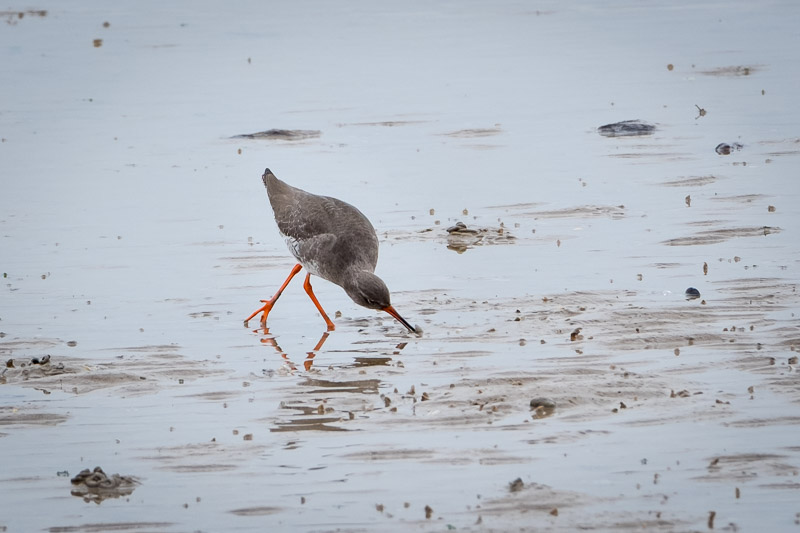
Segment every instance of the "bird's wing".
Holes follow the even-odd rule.
[[[296,195],[291,202],[286,203],[277,209],[273,206],[275,210],[275,218],[280,232],[287,238],[301,241],[321,235],[335,233],[336,221],[341,210],[331,199],[316,197],[314,201],[306,202],[302,197]]]
[[[278,205],[275,216],[278,227],[296,258],[313,273],[334,282],[347,266],[357,263],[373,270],[377,262],[378,240],[374,229],[366,217],[355,207],[335,198],[314,196],[296,189],[291,202],[273,203],[273,210]],[[340,248],[349,250],[349,254],[333,253]]]

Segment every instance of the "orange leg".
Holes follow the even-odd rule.
[[[321,314],[327,325],[328,331],[332,331],[336,328],[321,306],[318,300],[312,291],[312,287],[310,283],[310,274],[307,274],[303,287]]]
[[[265,305],[252,313],[248,318],[244,320],[245,327],[247,327],[249,320],[256,316],[259,312],[263,312],[260,324],[261,323],[262,327],[266,326],[267,317],[272,308],[286,287],[292,279],[302,268],[302,264],[296,264],[293,268],[290,274],[274,296],[269,300],[260,300]]]

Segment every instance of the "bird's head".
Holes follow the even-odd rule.
[[[399,314],[391,305],[389,291],[385,284],[379,277],[372,273],[364,270],[365,271],[358,271],[343,287],[350,298],[357,304],[370,309],[380,310],[388,313],[404,325],[411,332],[417,331],[404,319]]]

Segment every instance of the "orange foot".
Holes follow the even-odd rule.
[[[248,327],[248,321],[260,312],[264,313],[263,314],[260,322],[262,327],[266,327],[267,316],[282,293],[291,280],[302,268],[302,264],[296,264],[293,268],[290,274],[275,294],[271,300],[260,300],[265,305],[253,312],[249,317],[244,320],[244,326]]]
[[[272,308],[277,298],[274,298],[270,300],[259,300],[265,305],[255,311],[248,317],[244,321],[245,327],[248,327],[248,322],[259,313],[263,313],[260,323],[261,327],[266,327],[266,323],[268,315]]]

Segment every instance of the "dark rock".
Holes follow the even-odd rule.
[[[685,294],[686,299],[689,300],[696,299],[700,297],[701,295],[699,290],[693,287],[690,287],[686,289]]]
[[[643,136],[653,134],[656,130],[656,126],[639,120],[628,120],[601,126],[597,129],[599,134],[607,137],[630,136]]]
[[[539,408],[548,409],[556,409],[556,402],[549,398],[543,397],[538,397],[530,400],[530,407],[533,409]]]
[[[101,467],[95,467],[93,472],[86,468],[70,480],[73,487],[70,493],[74,496],[83,498],[87,502],[92,502],[99,503],[108,498],[117,498],[130,495],[139,483],[136,478],[129,476],[122,476],[118,474],[107,476]]]
[[[715,150],[717,154],[722,155],[730,155],[734,151],[738,151],[742,149],[743,145],[739,143],[733,143],[729,144],[727,143],[721,143],[716,146]]]

